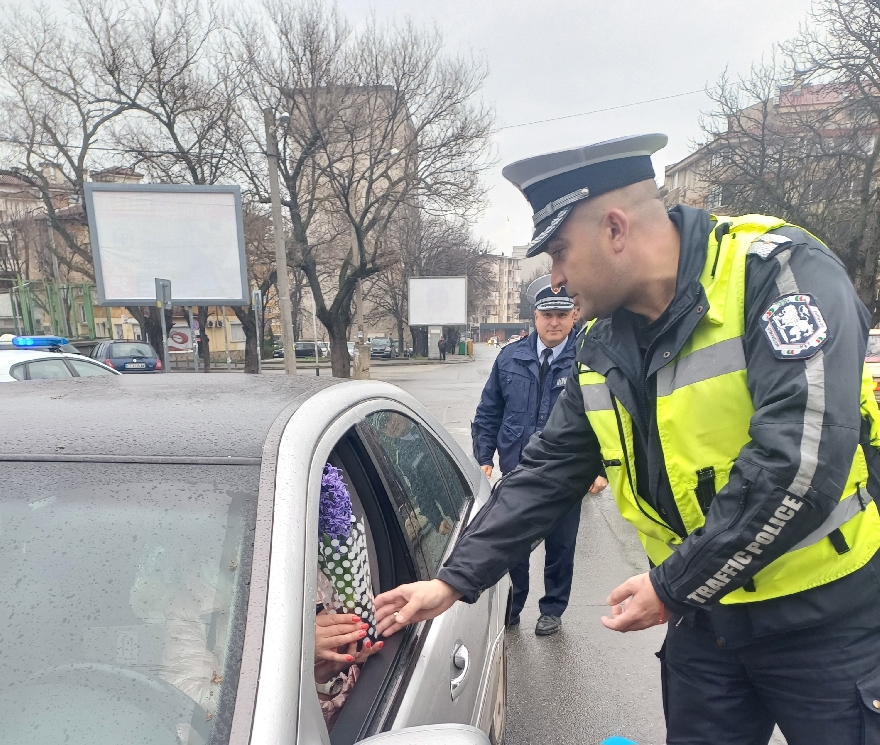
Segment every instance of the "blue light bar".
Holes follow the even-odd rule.
[[[12,345],[21,348],[59,347],[69,343],[67,338],[55,336],[15,336],[12,340]]]

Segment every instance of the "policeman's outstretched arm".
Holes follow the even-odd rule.
[[[533,436],[524,450],[520,465],[498,482],[489,500],[466,527],[452,553],[441,569],[436,580],[401,586],[376,598],[377,614],[381,620],[379,627],[386,634],[392,633],[407,623],[436,616],[459,599],[474,603],[482,591],[498,582],[510,568],[525,558],[585,494],[601,470],[601,459],[597,440],[584,413],[583,401],[577,378],[573,373],[559,398],[543,431]],[[398,611],[397,621],[393,620],[393,611]]]

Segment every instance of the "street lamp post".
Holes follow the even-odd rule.
[[[273,108],[264,108],[263,112],[266,137],[267,152],[275,250],[278,297],[282,331],[282,342],[284,351],[285,373],[291,375],[296,375],[296,365],[292,316],[292,306],[290,298],[287,265],[287,259],[284,241],[278,170],[278,149],[275,131],[275,114]]]

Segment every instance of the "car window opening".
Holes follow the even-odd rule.
[[[403,582],[432,577],[436,574],[458,522],[466,513],[471,501],[470,488],[458,468],[431,435],[412,419],[396,411],[380,411],[367,417],[337,445],[329,462],[341,469],[350,491],[354,515],[363,512],[373,544],[369,548],[374,592],[382,592]],[[416,626],[383,640],[384,647],[362,664],[355,684],[350,686],[341,710],[332,723],[330,738],[332,745],[348,745],[385,729],[392,723],[428,626]]]

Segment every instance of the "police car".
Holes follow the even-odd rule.
[[[0,382],[9,382],[29,380],[49,380],[116,375],[121,374],[104,364],[65,350],[73,347],[66,338],[53,336],[15,336],[8,342],[0,343]]]

